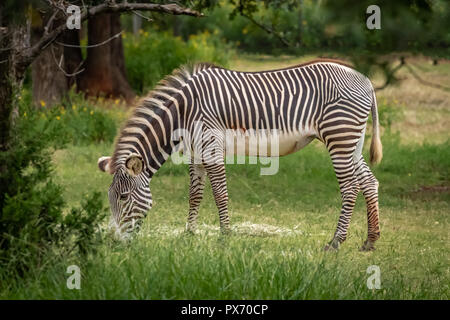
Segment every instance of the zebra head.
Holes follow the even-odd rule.
[[[134,231],[138,231],[148,211],[152,206],[152,198],[149,186],[150,178],[146,170],[144,170],[144,163],[141,156],[134,154],[129,155],[124,164],[112,169],[110,165],[111,157],[101,157],[98,161],[98,166],[101,171],[108,172],[114,175],[113,180],[108,192],[109,199],[112,216],[110,221],[116,228],[116,236],[123,239],[128,238],[132,235]]]

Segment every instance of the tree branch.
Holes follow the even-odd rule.
[[[65,47],[80,48],[91,48],[98,47],[102,45],[106,44],[111,41],[119,37],[123,34],[124,31],[123,30],[118,33],[107,39],[99,43],[91,45],[83,45],[85,46],[79,45],[75,45],[64,43],[63,43],[56,41],[54,43],[61,45]]]
[[[403,57],[400,60],[400,64],[398,65],[387,73],[386,75],[386,79],[383,85],[374,88],[375,91],[380,91],[384,89],[394,81],[398,79],[395,78],[395,73],[399,70],[404,66],[406,65],[405,60]]]
[[[142,3],[120,3],[108,2],[96,6],[90,7],[81,14],[80,19],[81,21],[85,21],[90,17],[103,13],[116,13],[136,11],[136,10],[143,11],[152,11],[176,15],[187,15],[197,17],[201,17],[204,15],[197,11],[187,8],[182,7],[177,4],[164,4]],[[44,34],[38,42],[31,47],[26,49],[19,53],[16,65],[17,70],[20,72],[24,72],[25,70],[40,53],[43,49],[51,43],[67,28],[66,23],[64,23],[46,34]]]
[[[425,80],[418,75],[410,65],[406,65],[406,67],[408,70],[418,82],[424,85],[439,89],[447,91],[450,91],[450,87],[444,86],[440,84],[431,82],[426,80]]]
[[[290,47],[291,45],[288,40],[283,37],[277,32],[273,29],[266,26],[261,23],[257,22],[253,17],[242,12],[240,12],[240,15],[246,18],[251,21],[251,22],[257,26],[262,29],[269,34],[272,34],[282,42],[286,47]]]
[[[61,67],[64,60],[64,54],[61,55],[60,62],[57,61],[53,48],[53,43],[51,46],[51,50],[54,61],[54,62],[63,74],[67,77],[72,77],[77,75],[81,73],[85,70],[84,68],[80,70],[79,69],[84,62],[83,59],[73,73],[69,73]]]

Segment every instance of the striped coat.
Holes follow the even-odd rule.
[[[350,67],[336,61],[319,60],[289,68],[259,72],[238,72],[206,64],[200,64],[178,70],[166,78],[146,97],[141,100],[119,135],[112,158],[104,157],[99,162],[100,168],[113,174],[133,178],[144,176],[149,180],[173,152],[180,149],[182,139],[173,134],[181,128],[191,135],[183,144],[188,146],[191,157],[196,156],[197,145],[201,147],[200,161],[190,163],[190,205],[187,227],[188,231],[195,231],[198,208],[201,200],[206,176],[210,179],[219,213],[222,232],[229,232],[229,222],[224,158],[226,145],[223,135],[213,133],[228,131],[243,132],[256,132],[272,130],[277,133],[277,154],[283,156],[299,150],[315,139],[321,140],[329,151],[340,187],[343,202],[336,232],[332,240],[326,248],[337,248],[345,239],[357,194],[361,190],[365,197],[368,210],[368,238],[362,248],[366,250],[373,248],[373,243],[379,238],[378,205],[378,183],[361,155],[367,120],[371,112],[373,119],[373,134],[371,148],[371,162],[380,162],[382,154],[378,125],[376,98],[370,80]],[[151,207],[151,196],[141,211],[130,206],[127,213],[118,209],[113,213],[118,227],[122,229],[123,217],[138,211],[143,216],[142,210]],[[245,154],[258,155],[258,149],[246,149]],[[138,164],[140,171],[134,172],[133,164]],[[125,191],[113,187],[119,195]],[[140,203],[146,202],[139,198]]]

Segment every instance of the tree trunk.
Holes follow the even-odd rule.
[[[98,14],[94,19],[88,19],[88,44],[95,47],[88,48],[87,53],[87,58],[85,62],[85,71],[81,74],[78,89],[92,96],[121,97],[131,103],[135,95],[127,81],[126,75],[122,41],[121,36],[101,45],[97,45],[109,39],[113,36],[120,32],[120,15],[115,13]]]
[[[12,65],[11,61],[12,51],[7,49],[12,47],[12,37],[5,34],[9,31],[3,28],[0,32],[0,48],[5,48],[5,50],[0,50],[0,151],[6,151],[8,148],[8,143],[10,139],[11,117],[13,106],[13,80],[10,78]],[[4,172],[3,164],[1,164],[0,171]]]
[[[69,89],[75,84],[77,83],[77,76],[79,71],[83,70],[83,61],[82,52],[80,47],[80,31],[75,29],[73,30],[66,30],[63,32],[62,39],[63,43],[77,46],[79,47],[72,47],[64,46],[64,61],[65,69],[68,74],[74,74],[76,75],[66,77],[67,79],[67,85]]]
[[[33,62],[31,66],[32,70],[32,93],[34,106],[50,106],[56,104],[66,95],[68,88],[66,77],[62,70],[64,67],[64,48],[56,44],[50,44]],[[40,14],[42,15],[35,14],[32,18],[39,17],[32,22],[31,39],[32,45],[40,39],[44,32],[44,27],[50,18],[49,14]],[[56,18],[53,25],[58,25],[65,22]],[[57,39],[60,40],[62,36]]]
[[[129,102],[131,102],[135,96],[134,92],[128,82],[126,72],[125,60],[122,39],[121,35],[120,37],[116,38],[111,41],[111,61],[113,61],[113,79],[116,81],[113,81],[113,91],[117,93],[117,95],[121,95]],[[114,36],[122,31],[120,19],[120,14],[111,14],[111,36]]]

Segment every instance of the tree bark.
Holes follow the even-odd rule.
[[[66,77],[60,68],[64,68],[64,48],[61,46],[54,43],[46,47],[42,52],[33,62],[31,66],[32,70],[32,90],[33,102],[35,106],[50,106],[59,102],[68,91],[68,87]],[[32,45],[38,41],[42,36],[44,32],[44,27],[50,18],[48,14],[46,15],[42,14],[38,22],[32,21],[31,42]],[[55,20],[54,22],[56,25],[64,22],[60,20]],[[58,40],[62,38],[59,36]]]
[[[114,85],[113,90],[116,94],[121,95],[128,101],[130,102],[134,99],[135,95],[127,79],[125,61],[122,37],[120,36],[111,41],[111,59],[114,63],[113,64],[113,77],[115,81],[113,83]],[[116,13],[111,14],[111,36],[114,36],[122,31],[120,19],[120,14]]]
[[[66,76],[67,83],[67,87],[70,89],[73,85],[77,83],[77,73],[83,70],[84,65],[83,60],[82,53],[80,45],[80,30],[65,30],[62,35],[62,42],[69,45],[73,45],[78,47],[74,47],[64,46],[64,63],[66,72],[72,76]]]
[[[78,89],[91,96],[102,96],[117,98],[123,98],[129,102],[132,101],[135,95],[127,81],[126,75],[122,41],[120,36],[102,45],[97,45],[109,39],[120,32],[120,15],[117,13],[103,13],[98,15],[93,19],[88,19],[88,46],[94,46],[87,49],[87,57],[85,63],[85,71],[81,74]]]
[[[8,148],[8,143],[10,139],[11,117],[13,106],[13,79],[11,79],[12,70],[11,60],[12,50],[8,50],[13,44],[11,35],[10,37],[5,34],[9,31],[5,28],[0,30],[0,48],[5,48],[0,51],[0,151],[6,151]],[[0,170],[2,172],[7,169],[1,163]]]

